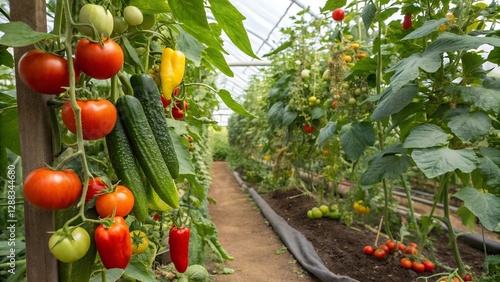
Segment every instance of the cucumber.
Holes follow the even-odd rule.
[[[134,95],[140,102],[143,107],[146,117],[151,128],[163,158],[168,168],[172,178],[176,179],[179,174],[179,164],[172,140],[169,134],[169,130],[163,107],[160,98],[160,94],[153,78],[146,74],[140,75],[131,75],[130,82],[133,88]]]
[[[147,197],[145,188],[143,183],[141,180],[138,168],[136,164],[135,157],[124,128],[119,118],[118,118],[113,129],[105,138],[110,160],[116,175],[117,175],[120,185],[124,185],[131,190],[134,196],[134,206],[132,212],[137,219],[142,222],[147,218],[148,214]]]
[[[139,100],[133,96],[127,95],[118,98],[116,103],[117,109],[120,114],[120,118],[126,131],[132,146],[133,151],[141,167],[152,186],[155,191],[162,200],[170,206],[175,209],[179,208],[178,192],[175,183],[170,174],[167,166],[162,156],[158,145],[154,138],[154,135],[148,122],[142,106]]]

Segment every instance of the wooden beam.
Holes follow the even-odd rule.
[[[49,97],[35,92],[24,85],[21,81],[17,72],[16,81],[19,124],[20,143],[22,163],[23,179],[33,170],[52,163],[51,137],[48,114],[46,103]],[[27,271],[28,281],[43,282],[53,282],[58,281],[57,261],[50,252],[47,246],[50,234],[46,232],[54,230],[54,219],[53,212],[42,210],[31,205],[25,200],[24,205],[26,249]],[[47,28],[46,11],[46,0],[18,0],[10,2],[11,21],[23,21],[36,31],[46,32]],[[22,54],[34,47],[32,46],[13,49],[16,65]]]

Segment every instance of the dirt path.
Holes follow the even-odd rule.
[[[285,248],[283,243],[271,228],[265,223],[265,219],[251,201],[248,194],[241,189],[232,172],[224,162],[213,162],[212,174],[213,178],[209,195],[217,201],[217,205],[210,205],[209,210],[211,218],[216,225],[219,233],[219,239],[222,245],[234,259],[225,263],[225,267],[235,270],[233,274],[217,274],[212,277],[212,281],[263,282],[300,281],[318,281],[301,268],[295,261],[293,257]]]

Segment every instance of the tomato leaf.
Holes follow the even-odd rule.
[[[184,31],[181,27],[177,27],[179,31],[179,35],[177,39],[177,44],[176,49],[184,53],[186,57],[193,62],[196,67],[199,67],[201,62],[202,52],[204,48],[203,44],[200,43],[196,38],[189,34]]]
[[[471,142],[477,140],[487,134],[492,125],[489,117],[486,113],[482,112],[474,112],[472,113],[465,113],[453,116],[447,124],[454,134],[464,142]]]
[[[482,82],[483,87],[489,89],[491,89],[500,90],[500,78],[491,76],[484,78],[484,80]]]
[[[325,110],[320,107],[315,107],[311,112],[311,117],[314,121],[314,119],[319,119],[325,115]]]
[[[431,33],[437,29],[440,26],[451,19],[447,18],[441,18],[443,19],[435,20],[430,20],[425,22],[422,26],[405,36],[402,40],[406,40],[420,38],[425,36]]]
[[[411,158],[406,154],[406,150],[400,145],[391,146],[386,149],[375,156],[365,172],[363,174],[361,178],[361,185],[370,185],[375,184],[379,182],[383,179],[395,179],[402,175],[411,165]]]
[[[372,123],[366,122],[362,122],[353,124],[351,123],[345,124],[341,129],[339,133],[340,138],[340,142],[349,159],[353,161],[357,160],[363,153],[367,146],[372,146],[375,141],[375,134]]]
[[[134,6],[140,9],[142,13],[147,15],[151,14],[162,13],[166,13],[171,12],[171,9],[167,1],[160,1],[140,0],[131,0],[129,4],[129,5]]]
[[[345,6],[347,1],[345,0],[327,0],[327,1],[323,8],[321,8],[321,12],[329,11],[333,11],[334,9],[339,8]]]
[[[173,143],[179,164],[179,175],[195,175],[195,170],[192,163],[191,159],[191,155],[188,149],[189,147],[189,143],[185,138],[181,138],[181,136],[176,132],[172,130],[168,130]]]
[[[209,0],[211,10],[220,27],[224,30],[226,34],[233,43],[241,50],[250,57],[258,59],[252,49],[248,35],[242,21],[246,19],[228,0]]]
[[[225,58],[224,57],[220,51],[214,48],[208,47],[210,48],[205,49],[204,54],[205,54],[204,59],[209,62],[213,66],[218,68],[222,73],[230,77],[234,77],[234,74],[228,65]]]
[[[230,93],[226,90],[222,89],[220,89],[217,93],[224,103],[227,106],[236,113],[243,116],[248,117],[254,118],[255,116],[250,113],[240,104],[232,98]]]
[[[477,81],[481,82],[480,81],[485,78],[488,71],[483,68],[483,65],[485,61],[479,54],[468,52],[462,56],[462,75],[463,83],[468,85],[473,83]]]
[[[132,256],[131,260],[130,261],[125,270],[125,271],[124,275],[130,278],[132,278],[138,281],[154,281],[155,277],[154,273],[152,269],[147,267],[146,266],[143,262],[138,259],[138,256]]]
[[[14,68],[14,59],[11,53],[6,49],[1,49],[0,47],[0,66],[3,65],[9,68]]]
[[[484,147],[480,149],[481,156],[479,158],[479,163],[478,168],[480,174],[487,186],[497,191],[497,193],[500,192],[500,150],[494,148]]]
[[[144,72],[144,68],[142,63],[135,49],[130,43],[127,37],[126,36],[122,36],[121,38],[123,43],[123,47],[124,47],[126,53],[131,60],[132,58],[133,64],[134,66],[138,66],[139,67],[141,72]]]
[[[490,231],[494,231],[500,223],[500,197],[494,195],[489,193],[480,193],[477,189],[466,187],[467,188],[462,188],[456,193],[453,196],[463,201],[465,207],[469,209],[475,216],[477,216],[481,223],[486,229]]]
[[[466,207],[464,206],[460,206],[456,212],[457,214],[461,219],[463,224],[471,229],[472,232],[474,232],[475,215]]]
[[[106,280],[104,281],[113,282],[114,282],[118,280],[123,275],[124,271],[125,270],[117,268],[114,268],[110,269],[106,269],[105,272]],[[89,282],[99,282],[103,281],[102,276],[103,275],[99,272],[97,272],[97,274],[92,276]]]
[[[470,173],[475,169],[478,163],[478,158],[472,149],[468,149],[454,150],[447,147],[434,147],[430,148],[414,149],[411,155],[417,166],[428,178],[433,178],[458,169],[465,173]]]
[[[4,35],[0,39],[0,44],[12,47],[20,47],[29,45],[47,39],[55,39],[59,37],[56,35],[47,33],[39,32],[32,30],[30,26],[23,22],[11,22],[9,23],[0,24],[0,32],[4,32]]]
[[[8,149],[15,154],[20,155],[19,131],[18,126],[18,112],[17,105],[14,99],[9,96],[5,94],[0,94],[0,131],[2,138],[0,138],[0,146]],[[13,100],[14,104],[11,104]]]
[[[193,0],[189,1],[179,0],[167,0],[172,10],[174,17],[182,23],[182,28],[199,40],[199,41],[220,51],[224,51],[224,50],[221,44],[214,35],[208,23],[206,16],[205,8],[203,0]]]
[[[406,148],[426,148],[438,146],[444,146],[448,144],[448,140],[452,138],[453,136],[444,132],[444,130],[436,125],[432,124],[423,124],[412,129],[410,133],[406,139],[405,139],[403,147]]]
[[[318,136],[318,142],[319,146],[322,146],[326,140],[327,140],[333,136],[336,130],[337,122],[335,121],[329,121],[326,126],[320,129],[320,132]]]
[[[277,101],[279,102],[274,103],[271,107],[267,113],[267,117],[268,123],[269,121],[271,125],[278,126],[282,124],[285,108],[284,103],[281,101]]]
[[[455,86],[451,86],[453,87],[448,87],[447,92],[449,94],[458,94],[467,102],[473,105],[486,111],[493,111],[496,113],[500,113],[500,94],[497,90],[482,88],[484,87],[475,87]]]
[[[418,94],[418,89],[416,85],[410,85],[400,89],[396,92],[392,91],[392,87],[390,86],[383,92],[380,101],[372,114],[371,119],[372,121],[376,121],[384,118],[388,116],[396,113],[400,111],[412,102],[414,97]]]
[[[263,57],[265,57],[277,54],[282,51],[292,46],[292,41],[287,41],[283,43],[271,52],[263,55]]]
[[[362,19],[366,29],[368,30],[370,27],[375,17],[375,15],[377,11],[377,9],[374,3],[373,2],[369,2],[363,9],[361,15]]]
[[[297,112],[293,111],[289,111],[289,110],[288,106],[284,114],[282,123],[284,127],[286,127],[293,123],[293,121],[297,118],[298,114]]]

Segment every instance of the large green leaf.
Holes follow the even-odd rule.
[[[377,9],[374,3],[373,2],[369,2],[363,9],[361,15],[364,25],[367,30],[369,29],[375,17],[377,10]]]
[[[123,269],[115,268],[111,268],[113,269],[108,269],[104,270],[105,272],[105,281],[102,277],[102,274],[99,272],[98,271],[96,275],[93,275],[89,281],[90,282],[102,282],[100,281],[114,282],[118,280],[123,275],[125,271]]]
[[[476,82],[474,81],[479,81],[486,77],[487,71],[482,67],[485,61],[479,54],[471,52],[466,52],[462,57],[462,78],[464,84],[470,84]]]
[[[216,67],[224,74],[230,77],[234,77],[234,74],[228,65],[225,58],[220,51],[214,48],[209,47],[205,49],[205,60],[206,60],[211,64]]]
[[[441,18],[443,19],[435,20],[430,20],[425,22],[422,26],[405,36],[402,40],[406,40],[420,38],[425,36],[433,32],[440,26],[451,19],[447,18]]]
[[[363,122],[352,124],[353,123],[346,124],[342,127],[339,133],[341,146],[350,160],[354,161],[358,159],[363,153],[367,146],[372,146],[375,141],[375,133],[372,124],[368,122]]]
[[[0,32],[3,32],[4,34],[0,39],[0,44],[12,47],[20,47],[29,45],[47,39],[55,39],[59,37],[54,34],[33,31],[26,23],[22,22],[11,22],[7,23],[0,24]]]
[[[129,6],[130,5],[135,6],[139,8],[142,12],[144,14],[166,13],[171,11],[171,9],[167,1],[167,0],[154,1],[148,0],[130,0]]]
[[[137,256],[132,256],[132,257],[129,263],[126,268],[124,273],[127,277],[132,278],[138,281],[153,281],[155,280],[155,276],[153,271],[150,267],[146,267],[142,261],[137,258]]]
[[[329,11],[333,11],[334,9],[342,7],[346,5],[347,0],[327,0],[326,4],[321,8],[321,12]]]
[[[489,89],[500,90],[500,77],[488,76],[490,77],[486,77],[482,82],[483,87]]]
[[[453,150],[447,147],[431,147],[433,148],[414,149],[411,155],[417,166],[428,178],[433,178],[458,169],[465,173],[469,173],[473,171],[478,163],[478,158],[472,149]]]
[[[293,123],[293,121],[297,118],[298,114],[298,113],[294,111],[290,111],[287,109],[284,114],[282,123],[284,127],[286,127]]]
[[[402,175],[411,165],[411,158],[406,154],[406,150],[400,145],[391,146],[387,148],[383,151],[378,154],[369,165],[367,169],[364,173],[361,178],[361,185],[370,185],[375,184],[385,179],[395,179]]]
[[[167,0],[172,10],[172,14],[182,23],[182,28],[200,41],[208,46],[216,49],[220,51],[225,51],[219,41],[214,35],[207,20],[204,2],[203,0],[193,0],[189,1],[179,0]]]
[[[0,66],[3,65],[9,68],[13,68],[14,66],[14,59],[11,53],[6,49],[4,49],[0,48]]]
[[[315,107],[311,112],[311,118],[314,119],[319,119],[325,115],[325,110],[323,108],[319,107]]]
[[[187,59],[193,62],[196,67],[199,67],[201,62],[202,52],[204,50],[204,46],[197,39],[191,35],[185,32],[181,27],[177,27],[179,30],[179,35],[177,38],[177,42],[176,49],[184,53]]]
[[[384,118],[388,116],[396,113],[400,111],[413,101],[413,99],[418,93],[418,88],[414,85],[410,85],[405,87],[404,87],[395,92],[392,91],[392,87],[390,86],[385,90],[376,108],[372,114],[371,119],[372,121],[376,121]]]
[[[448,140],[452,138],[453,136],[444,132],[444,130],[436,125],[432,124],[423,124],[412,129],[410,133],[406,139],[403,146],[405,148],[427,148],[431,147],[447,145],[448,144]]]
[[[322,146],[324,142],[333,136],[336,130],[337,122],[335,121],[329,121],[326,126],[320,129],[320,132],[318,136],[318,142],[319,146]]]
[[[394,75],[391,78],[392,91],[397,91],[409,82],[417,78],[421,69],[428,73],[435,73],[441,66],[441,59],[440,54],[444,52],[452,52],[462,50],[466,50],[475,49],[484,44],[488,44],[494,46],[500,46],[500,39],[488,37],[476,37],[465,35],[458,35],[446,32],[441,35],[426,49],[424,53],[415,53],[408,57],[403,59],[394,65],[389,71],[395,71]]]
[[[133,64],[130,64],[135,66],[136,67],[138,66],[141,73],[144,72],[144,67],[137,53],[136,49],[132,46],[130,42],[126,36],[121,36],[122,46],[123,46],[125,51],[126,57],[132,60]]]
[[[6,148],[18,155],[20,155],[19,133],[18,124],[18,114],[17,105],[15,104],[8,106],[4,104],[1,104],[2,108],[0,108],[0,134],[3,138],[0,138],[0,147]]]
[[[500,92],[496,90],[479,87],[451,86],[447,90],[448,94],[455,95],[460,95],[462,99],[471,104],[485,111],[493,111],[496,113],[500,113]]]
[[[485,147],[480,149],[481,157],[480,155],[479,160],[478,169],[480,174],[487,186],[493,189],[500,191],[500,150],[493,148]]]
[[[227,0],[209,0],[211,10],[220,27],[222,28],[230,39],[238,48],[251,57],[258,59],[258,58],[254,53],[252,49],[248,35],[243,24],[244,16]]]
[[[457,211],[457,215],[461,218],[463,224],[468,227],[471,228],[471,231],[474,231],[475,225],[475,216],[468,208],[464,206],[460,206]]]
[[[489,117],[486,113],[482,112],[474,112],[472,113],[465,113],[451,117],[447,125],[458,138],[465,142],[469,142],[477,140],[485,135],[489,130],[491,126],[491,121]]]
[[[486,229],[490,231],[494,231],[498,227],[500,223],[500,197],[494,195],[489,193],[482,193],[475,189],[467,187],[461,189],[456,193],[453,196],[463,201],[465,207],[469,209],[476,216],[477,216],[481,223]]]
[[[282,124],[283,119],[285,111],[285,106],[283,102],[281,101],[277,101],[279,102],[274,103],[268,111],[267,114],[267,118],[268,122],[276,126],[281,126]]]
[[[191,160],[192,156],[188,149],[190,143],[186,139],[181,137],[177,132],[173,130],[169,130],[169,133],[172,140],[179,164],[179,175],[195,175],[195,170]]]
[[[248,112],[243,106],[233,99],[231,95],[227,90],[221,89],[217,93],[224,103],[227,106],[236,113],[243,116],[252,118],[255,117],[255,116]]]

